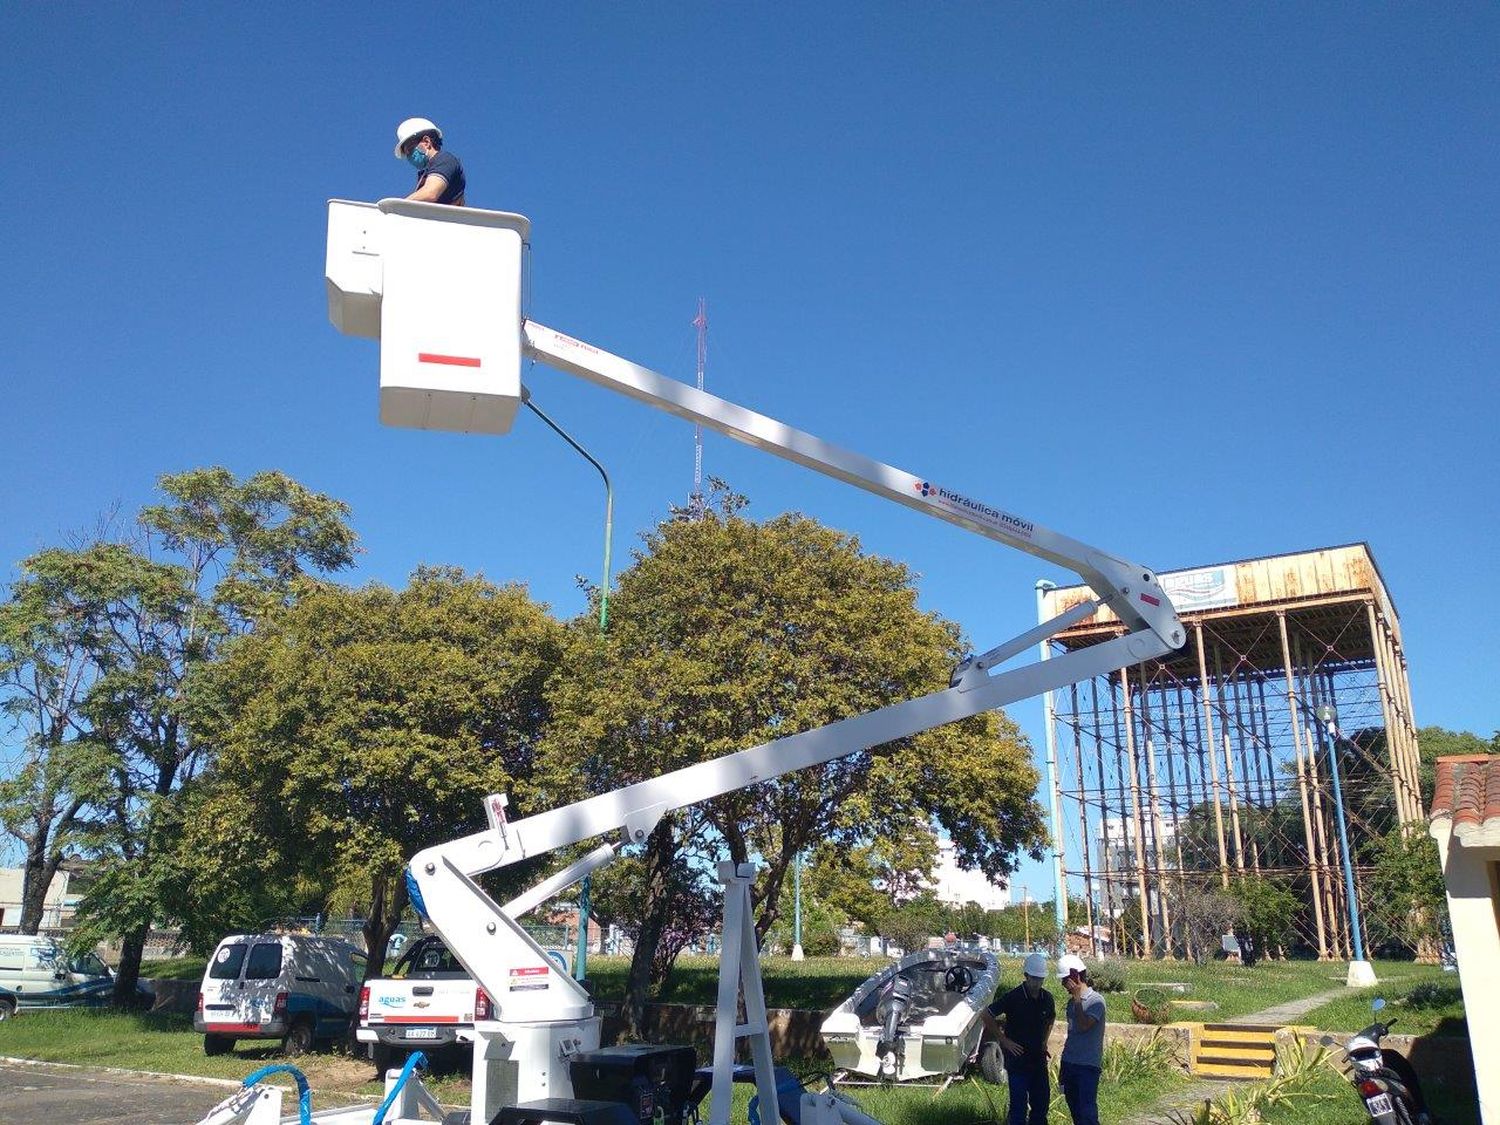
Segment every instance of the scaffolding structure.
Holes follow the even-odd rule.
[[[1313,952],[1321,959],[1349,959],[1353,952],[1329,772],[1336,750],[1353,857],[1354,886],[1369,946],[1395,942],[1399,928],[1385,923],[1403,904],[1368,902],[1373,846],[1393,829],[1422,821],[1416,733],[1399,621],[1369,548],[1361,543],[1158,575],[1187,626],[1188,642],[1171,655],[1050,694],[1045,703],[1052,767],[1053,840],[1059,900],[1083,898],[1093,951],[1158,956],[1201,956],[1202,937],[1178,915],[1206,891],[1248,878],[1265,879],[1296,896],[1295,939],[1265,953]],[[1053,652],[1093,645],[1124,631],[1108,609],[1055,636]],[[1092,596],[1086,587],[1045,589],[1039,598],[1040,619],[1049,620]]]

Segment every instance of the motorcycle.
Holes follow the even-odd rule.
[[[1380,1044],[1395,1022],[1393,1018],[1384,1022],[1376,1021],[1349,1038],[1344,1047],[1345,1056],[1349,1066],[1348,1078],[1361,1098],[1371,1121],[1379,1125],[1434,1125],[1434,1120],[1427,1109],[1415,1071],[1405,1057],[1394,1051],[1383,1049]],[[1375,999],[1372,1010],[1378,1014],[1386,1007],[1385,999]],[[1325,1035],[1320,1041],[1326,1048],[1336,1045],[1333,1037]]]

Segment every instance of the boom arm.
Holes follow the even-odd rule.
[[[522,264],[530,223],[523,215],[387,199],[377,205],[330,200],[327,275],[330,317],[342,332],[381,339],[381,418],[388,424],[505,434],[521,401],[520,360],[529,357],[845,482],[1074,571],[1095,591],[1097,598],[961,664],[944,690],[750,748],[510,823],[502,794],[486,798],[487,829],[423,851],[410,862],[419,904],[495,1004],[512,1037],[544,1024],[553,1028],[564,1054],[583,1041],[566,1039],[568,1021],[590,1021],[593,1007],[579,984],[550,970],[545,953],[517,924],[516,917],[615,855],[620,843],[608,843],[502,908],[475,881],[479,873],[595,837],[620,832],[619,842],[641,842],[667,812],[958,720],[1176,649],[1185,641],[1182,625],[1152,572],[949,488],[844,449],[519,316]],[[995,668],[1096,611],[1102,603],[1111,607],[1128,631],[1103,643],[1001,673]],[[482,1034],[494,1052],[510,1049]]]

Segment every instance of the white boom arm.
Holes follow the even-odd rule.
[[[797,770],[824,763],[1163,654],[1181,645],[1184,632],[1168,598],[1148,571],[1004,511],[835,446],[779,422],[656,373],[539,324],[524,325],[524,352],[550,365],[908,506],[1069,568],[1086,578],[1100,596],[960,666],[949,689],[786,737],[513,822],[506,821],[504,798],[495,794],[487,801],[488,829],[424,851],[413,859],[412,869],[429,916],[461,960],[505,1009],[509,979],[491,979],[514,960],[500,953],[520,932],[512,919],[613,856],[608,845],[503,908],[485,896],[473,879],[483,872],[618,830],[621,844],[643,842],[664,814]],[[1134,631],[1099,645],[999,674],[991,669],[1095,612],[1102,602],[1109,604]],[[556,981],[537,999],[553,1014],[571,982]],[[580,992],[563,1006],[582,1016],[586,1002]]]
[[[530,226],[525,216],[396,200],[372,204],[330,200],[327,270],[330,318],[344,333],[381,338],[381,418],[392,425],[505,434],[521,401],[520,366],[524,355],[845,482],[1077,572],[1099,599],[1083,604],[959,665],[947,689],[776,740],[509,823],[500,793],[486,798],[487,829],[420,852],[409,865],[421,908],[496,1005],[495,1019],[478,1023],[472,1107],[488,1121],[502,1100],[568,1092],[565,1058],[598,1043],[598,1020],[586,992],[552,964],[515,919],[614,856],[620,844],[643,841],[668,812],[1168,653],[1184,643],[1183,626],[1151,571],[920,477],[837,447],[770,418],[656,373],[519,315],[522,267]],[[482,872],[616,831],[621,834],[502,908],[475,881]],[[999,665],[1094,613],[1102,603],[1114,610],[1127,632],[1100,644],[1003,672]]]

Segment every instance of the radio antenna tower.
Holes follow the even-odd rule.
[[[707,331],[706,298],[699,297],[697,315],[692,323],[697,330],[696,351],[696,387],[702,392],[705,388],[705,374],[707,343]],[[701,425],[695,425],[694,479],[691,503],[695,517],[701,517],[704,510],[704,501],[702,475],[703,451],[703,435]]]

